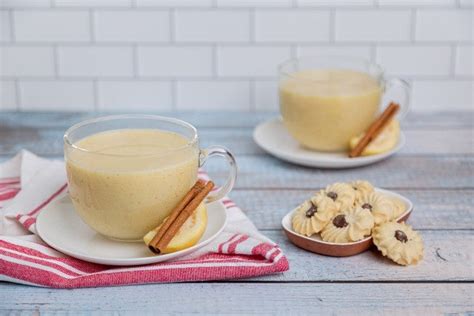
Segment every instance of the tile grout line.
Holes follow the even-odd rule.
[[[101,77],[93,76],[63,76],[59,75],[57,79],[65,81],[84,81],[96,79],[99,79],[115,81],[129,81],[134,78],[138,81],[162,81],[181,80],[193,82],[198,81],[209,81],[215,79],[212,75],[208,76],[148,76],[135,78],[132,76],[99,76]],[[466,75],[460,75],[453,79],[451,75],[410,75],[402,74],[404,78],[416,80],[428,81],[439,80],[450,80],[463,82],[468,81],[472,81],[472,76]],[[222,81],[241,81],[257,80],[268,81],[276,79],[276,73],[275,75],[263,76],[230,76],[216,77]],[[52,81],[56,80],[55,75],[51,76],[21,76],[21,80],[28,81],[36,81],[40,80],[45,81]],[[1,79],[6,80],[14,80],[16,76],[0,76]]]
[[[211,70],[211,75],[214,80],[216,80],[218,77],[218,44],[212,44],[211,49],[211,59],[212,64],[211,65],[212,69]]]
[[[329,12],[329,24],[330,22],[329,29],[329,43],[335,43],[336,41],[336,29],[335,31],[336,25],[336,12],[334,9],[330,9]]]
[[[20,84],[19,79],[15,79],[14,82],[15,93],[16,103],[15,109],[19,111],[21,111],[22,110],[21,101]]]
[[[133,74],[133,78],[137,79],[139,76],[139,61],[138,46],[135,42],[132,46],[132,52]]]
[[[454,80],[456,77],[456,64],[458,48],[455,44],[451,44],[450,50],[451,50],[450,70],[450,74]]]
[[[96,24],[94,20],[94,14],[93,9],[89,9],[89,34],[91,43],[95,43],[96,42],[95,25]]]
[[[169,22],[169,41],[170,43],[165,46],[172,46],[170,45],[176,46],[176,16],[177,12],[176,8],[172,8],[168,10]],[[175,78],[171,78],[170,82],[171,94],[171,109],[176,111],[177,107],[177,79]]]
[[[100,108],[99,103],[99,85],[97,77],[95,80],[94,78],[92,82],[93,84],[93,95],[94,103],[93,107],[94,111],[98,112]]]
[[[256,81],[253,79],[249,81],[249,102],[250,102],[249,106],[249,110],[252,112],[256,112],[257,110],[256,97],[255,93],[255,89]]]
[[[168,13],[169,19],[169,39],[170,43],[174,44],[176,41],[176,18],[176,10],[175,8],[171,8]]]
[[[301,56],[300,50],[301,52],[301,46],[297,44],[294,44],[290,46],[290,57],[293,58],[298,58],[300,54]]]
[[[253,8],[249,10],[249,41],[251,44],[251,45],[256,43],[256,8]]]
[[[417,15],[417,10],[415,9],[411,9],[410,24],[411,24],[410,33],[410,41],[412,44],[412,45],[416,43],[416,33]]]
[[[59,49],[58,44],[54,44],[53,47],[53,57],[54,69],[54,73],[55,79],[58,79],[59,77]]]
[[[370,57],[372,62],[375,63],[376,63],[377,57],[377,46],[375,42],[370,45]]]
[[[13,82],[14,86],[15,98],[15,110],[21,111],[22,109],[21,100],[20,85],[19,78],[15,78]],[[15,19],[14,14],[14,10],[12,9],[7,11],[10,19],[9,24],[10,22],[10,41],[12,44],[16,43],[17,39],[16,38],[15,25],[14,21]]]
[[[14,19],[14,10],[9,10],[8,12],[10,19],[10,35],[11,39],[9,40],[13,43],[16,43],[16,36]]]
[[[57,41],[46,42],[36,41],[30,41],[26,42],[1,42],[0,47],[13,45],[20,47],[39,46],[43,47],[55,44],[65,47],[121,47],[128,46],[132,43],[126,41],[108,42],[91,42],[79,41],[75,42]],[[392,46],[411,47],[415,45],[434,47],[445,45],[454,45],[471,46],[473,42],[467,41],[453,41],[447,40],[445,41],[426,41],[413,43],[409,41],[403,41],[377,42],[377,46]],[[295,44],[295,42],[259,42],[251,43],[248,41],[244,42],[219,42],[218,46],[233,47],[287,47],[290,45]],[[321,45],[326,46],[330,45],[335,47],[346,46],[366,46],[375,42],[368,40],[364,40],[362,41],[339,41],[332,43],[328,41],[312,41],[296,43],[300,46],[310,46]],[[210,46],[214,43],[207,41],[196,41],[194,42],[179,42],[173,43],[174,46],[181,47],[186,47],[203,46],[208,45]],[[170,45],[170,42],[133,42],[138,45],[149,47],[165,47]]]
[[[170,81],[171,87],[171,109],[174,111],[178,109],[177,100],[177,80],[172,80]]]
[[[332,8],[338,11],[352,12],[361,11],[380,11],[395,12],[403,10],[417,9],[430,10],[461,10],[465,11],[472,10],[472,8],[467,6],[445,5],[430,6],[400,5],[389,6],[375,5],[371,6],[347,5],[335,5],[331,6],[325,5],[303,6],[296,4],[289,6],[264,7],[265,11],[283,11],[287,10],[308,11],[316,11],[325,10]],[[122,12],[132,9],[143,12],[148,11],[166,11],[174,7],[172,5],[166,6],[117,6],[104,5],[94,7],[94,9],[103,10]],[[206,7],[200,6],[191,6],[179,7],[179,10],[186,11],[215,11],[224,10],[243,11],[248,10],[251,6],[227,6],[229,7],[215,6]],[[37,11],[84,11],[91,7],[85,6],[70,7],[64,6],[42,7],[36,7],[32,6],[28,7],[21,7],[15,8],[15,10],[22,11],[34,10]]]

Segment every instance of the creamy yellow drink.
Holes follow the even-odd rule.
[[[198,164],[198,151],[195,146],[188,146],[189,140],[178,134],[157,129],[121,129],[94,134],[78,141],[74,145],[81,148],[81,150],[74,149],[67,153],[66,163],[70,195],[76,210],[83,220],[96,231],[106,236],[123,240],[140,240],[149,231],[161,223],[196,181]]]
[[[311,149],[325,151],[342,151],[348,148],[350,138],[363,132],[375,118],[378,111],[382,93],[382,89],[377,80],[365,73],[356,71],[342,70],[311,70],[296,72],[287,76],[281,81],[279,89],[280,99],[280,108],[284,124],[291,135],[302,145]]]

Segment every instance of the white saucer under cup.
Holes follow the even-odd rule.
[[[297,141],[292,138],[286,129],[281,119],[277,117],[266,121],[258,125],[255,129],[253,135],[254,141],[264,150],[270,154],[280,159],[296,164],[310,167],[325,168],[349,168],[358,167],[371,164],[383,160],[399,151],[405,145],[405,135],[400,131],[400,138],[396,147],[389,151],[381,154],[375,155],[352,158],[348,157],[346,152],[320,152],[307,149],[301,146]]]
[[[75,211],[68,195],[66,197],[50,204],[42,210],[36,221],[36,229],[39,236],[50,246],[63,253],[82,260],[100,264],[120,266],[142,265],[161,262],[187,255],[208,244],[220,234],[226,225],[227,215],[224,205],[219,201],[207,204],[208,220],[206,230],[197,244],[189,248],[169,254],[154,255],[143,242],[122,242],[109,239],[97,233],[81,220]]]

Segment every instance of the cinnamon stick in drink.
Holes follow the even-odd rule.
[[[202,180],[198,180],[190,190],[185,196],[172,211],[169,216],[165,219],[160,228],[156,234],[150,242],[150,245],[155,244],[161,239],[168,229],[188,203],[197,195],[197,193],[203,189],[206,183]]]
[[[166,221],[170,223],[166,225],[168,226],[165,230],[162,226],[159,231],[163,231],[160,236],[156,235],[152,240],[148,246],[154,252],[158,254],[167,247],[169,243],[189,217],[192,215],[195,210],[211,191],[215,184],[211,181],[209,181],[195,194],[181,210],[173,213],[178,215],[175,216],[173,221]],[[178,205],[180,206],[184,204],[184,200]]]
[[[356,147],[353,148],[349,153],[349,157],[353,158],[360,156],[363,151],[372,140],[376,138],[385,127],[393,118],[400,108],[399,104],[391,102],[381,115],[370,125],[362,139],[359,142]]]

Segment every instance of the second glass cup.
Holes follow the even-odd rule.
[[[410,90],[408,83],[399,79],[386,80],[382,68],[378,65],[362,59],[350,57],[321,56],[319,57],[307,57],[292,59],[282,64],[279,68],[280,81],[279,85],[280,109],[284,124],[290,134],[301,144],[310,149],[320,151],[340,151],[347,150],[350,138],[358,135],[367,129],[380,111],[382,97],[385,92],[393,87],[400,87],[403,93],[400,103],[403,109],[399,116],[404,116],[408,110]]]

